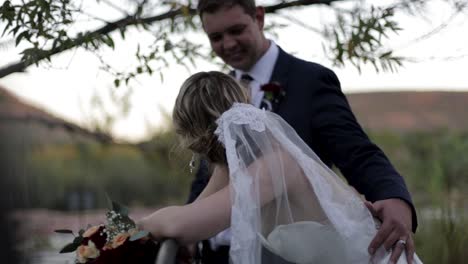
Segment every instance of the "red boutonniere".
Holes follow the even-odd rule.
[[[262,85],[260,89],[264,92],[264,95],[261,108],[271,111],[278,105],[280,101],[286,94],[284,90],[278,82],[273,82]]]

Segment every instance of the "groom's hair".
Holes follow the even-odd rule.
[[[183,146],[203,156],[213,163],[226,163],[225,149],[219,142],[214,132],[217,126],[215,121],[236,102],[245,103],[249,103],[249,97],[243,87],[232,77],[226,74],[219,72],[214,71],[210,72],[200,72],[193,75],[184,82],[177,97],[173,112],[173,121],[176,133],[181,137]]]
[[[199,0],[197,8],[197,11],[200,17],[202,17],[203,13],[213,13],[217,12],[220,8],[230,8],[236,5],[238,5],[243,8],[244,12],[252,17],[255,17],[256,11],[256,7],[255,0]]]

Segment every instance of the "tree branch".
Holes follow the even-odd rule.
[[[45,59],[62,52],[82,45],[90,37],[97,35],[105,35],[111,33],[117,29],[139,24],[150,24],[169,19],[173,19],[179,16],[186,14],[181,9],[177,9],[156,16],[143,18],[128,16],[119,20],[107,24],[101,28],[97,29],[97,30],[85,33],[82,37],[77,38],[67,45],[62,45],[49,50],[38,56],[38,58],[34,61],[20,61],[0,68],[0,79],[10,74],[17,72],[24,72],[27,67],[35,63],[37,63]],[[328,5],[334,2],[345,0],[299,0],[265,7],[266,13],[273,13],[279,10],[299,6],[308,6],[316,4],[323,4]],[[196,10],[192,8],[193,9],[188,9],[188,13],[192,16],[196,15]]]
[[[296,0],[298,1],[286,2],[281,3],[274,5],[265,7],[265,12],[268,13],[273,13],[279,10],[293,7],[306,6],[317,4],[329,5],[334,2],[341,1],[345,1],[343,0]]]

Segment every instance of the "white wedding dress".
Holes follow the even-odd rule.
[[[348,264],[377,263],[388,263],[390,253],[380,248],[372,258],[367,251],[368,245],[376,233],[376,225],[372,216],[357,193],[322,162],[287,123],[276,114],[258,109],[250,105],[237,103],[217,120],[218,127],[215,133],[225,147],[230,176],[232,212],[231,213],[231,238],[230,259],[233,264],[294,263],[306,264],[313,263],[344,263]],[[397,264],[407,263],[403,253]],[[422,263],[415,254],[414,263]]]

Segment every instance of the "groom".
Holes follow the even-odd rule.
[[[383,244],[388,249],[393,248],[391,259],[395,263],[405,247],[410,264],[414,250],[414,243],[411,233],[416,230],[417,221],[414,207],[404,181],[381,150],[371,142],[356,120],[344,95],[341,90],[339,81],[332,71],[318,64],[299,59],[285,52],[272,41],[265,38],[263,31],[265,11],[263,7],[256,6],[254,0],[199,0],[198,9],[204,30],[215,53],[227,64],[234,68],[232,75],[242,82],[247,83],[251,92],[252,104],[276,112],[290,124],[304,141],[309,145],[325,164],[337,166],[350,184],[369,201],[367,205],[371,212],[383,222],[380,229],[368,248],[370,255]],[[228,263],[229,230],[204,243],[202,256],[204,263]],[[209,179],[208,164],[202,161],[192,186],[189,202],[193,201],[200,193]],[[264,92],[262,88],[272,89],[276,91]]]

